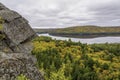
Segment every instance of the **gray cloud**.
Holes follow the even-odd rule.
[[[21,14],[26,18],[28,19],[32,27],[48,28],[60,27],[64,27],[80,25],[99,25],[108,26],[110,25],[114,26],[120,25],[119,20],[120,22],[120,0],[35,0],[10,0],[12,1],[5,0],[1,0],[2,4],[3,3],[10,8],[14,10],[15,10]]]

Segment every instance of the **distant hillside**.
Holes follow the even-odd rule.
[[[55,29],[35,29],[36,32],[47,32],[60,33],[98,33],[111,32],[120,32],[120,26],[112,27],[106,27],[92,26],[76,26],[72,27],[65,28]]]
[[[73,27],[64,28],[54,29],[36,29],[35,31],[39,33],[50,33],[48,34],[58,36],[73,37],[91,37],[106,36],[120,36],[120,26],[110,27],[106,27],[92,26],[75,26]]]

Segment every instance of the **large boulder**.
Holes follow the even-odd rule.
[[[0,18],[2,18],[2,22],[0,21],[0,27],[2,23],[2,30],[0,30],[0,80],[16,80],[16,77],[22,74],[22,75],[26,76],[29,80],[44,80],[43,76],[42,75],[39,71],[35,64],[36,64],[36,58],[30,54],[33,48],[32,43],[32,39],[36,37],[37,36],[35,32],[33,30],[28,23],[28,21],[23,17],[16,12],[11,10],[7,8],[1,3],[0,4]]]
[[[3,25],[3,29],[2,31],[6,36],[6,38],[7,42],[6,40],[7,45],[11,48],[12,51],[13,49],[13,52],[23,52],[27,53],[26,52],[30,53],[32,49],[30,46],[31,44],[27,47],[29,48],[21,48],[23,44],[27,42],[26,41],[28,42],[29,41],[35,36],[37,35],[35,33],[28,23],[28,21],[16,12],[11,10],[7,8],[3,5],[0,3],[0,16],[4,21]]]

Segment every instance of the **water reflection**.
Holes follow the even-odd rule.
[[[52,39],[61,40],[66,40],[70,39],[75,42],[79,42],[80,41],[82,43],[86,43],[90,44],[97,43],[107,43],[105,42],[110,43],[120,43],[120,37],[111,37],[113,36],[109,37],[111,36],[107,37],[103,37],[91,38],[85,38],[87,39],[83,38],[85,39],[81,38],[70,38],[64,37],[52,36],[48,34],[37,34],[40,36],[48,36],[54,38]]]

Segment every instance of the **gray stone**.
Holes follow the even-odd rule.
[[[12,52],[21,53],[19,52],[27,53],[31,53],[32,49],[33,49],[32,42],[30,41],[23,43],[16,46],[10,48],[14,51]]]
[[[6,40],[5,41],[6,43],[13,52],[19,52],[30,53],[32,49],[32,45],[27,43],[26,45],[26,42],[30,42],[35,36],[37,36],[36,34],[30,26],[27,20],[24,18],[19,14],[18,13],[7,8],[3,5],[0,3],[0,17],[4,20],[2,34],[3,32],[6,36]]]
[[[26,21],[25,19],[21,18],[17,19],[16,19],[12,21],[9,23],[4,23],[3,26],[3,30],[4,32],[14,45],[13,46],[20,44],[22,42],[23,42],[27,39],[36,34],[34,33],[36,32],[34,32]]]
[[[21,17],[17,12],[9,10],[1,10],[0,12],[0,16],[5,20],[9,22],[17,18]]]
[[[6,52],[13,52],[5,42],[6,41],[1,40],[0,43],[0,51],[8,53]]]
[[[31,56],[27,54],[22,53],[20,54],[18,53],[10,53],[8,54],[0,52],[0,80],[16,80],[17,77],[22,74],[26,76],[28,79],[33,80],[44,80],[44,79],[39,71],[35,65],[35,63],[33,61],[33,56]],[[24,55],[20,55],[22,54],[23,54]]]
[[[26,76],[28,79],[33,80],[44,80],[43,76],[39,71],[35,64],[36,64],[36,58],[30,54],[33,48],[32,43],[32,39],[36,37],[37,36],[36,34],[30,26],[27,20],[20,15],[18,13],[7,8],[2,4],[0,2],[0,16],[4,21],[3,26],[3,30],[0,31],[0,34],[5,36],[1,39],[0,40],[0,80],[16,80],[16,77],[22,74]]]
[[[7,8],[6,8],[1,2],[0,5],[0,10],[4,10],[2,9],[7,10],[9,9]]]

